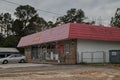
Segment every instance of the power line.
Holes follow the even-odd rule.
[[[37,9],[37,10],[48,13],[58,15],[62,15],[64,14],[55,13],[50,11],[39,9]],[[21,4],[13,2],[6,0],[0,0],[11,4],[18,5],[20,6]]]
[[[13,2],[5,0],[0,0],[11,4],[18,5],[22,5],[20,4]]]
[[[64,15],[62,14],[56,13],[49,11],[38,9],[36,10],[43,11],[44,12],[53,14],[58,15]]]

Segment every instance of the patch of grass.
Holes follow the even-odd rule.
[[[90,63],[87,65],[96,66],[103,66],[110,65],[110,63]]]
[[[113,68],[120,69],[120,64],[116,64],[108,63],[79,63],[78,65],[90,66],[97,67],[104,67]]]
[[[102,66],[113,65],[110,63],[86,63],[82,62],[84,63],[80,63],[78,64],[83,65],[94,66]]]
[[[89,63],[82,62],[78,64],[82,65],[87,65]]]

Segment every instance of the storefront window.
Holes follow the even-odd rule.
[[[66,54],[70,53],[70,44],[66,44],[65,46],[65,50]]]

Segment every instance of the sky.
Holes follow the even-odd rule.
[[[105,26],[109,26],[111,18],[111,17],[115,15],[115,13],[116,9],[120,7],[120,0],[0,0],[0,13],[3,13],[8,12],[12,14],[15,12],[15,8],[19,6],[19,5],[8,3],[4,1],[9,1],[23,5],[27,5],[28,4],[34,7],[35,7],[36,11],[37,9],[38,11],[39,16],[43,17],[45,20],[50,21],[48,20],[54,21],[58,17],[66,14],[66,11],[72,8],[81,9],[85,12],[85,16],[89,18],[85,21],[92,21],[92,20],[96,21],[97,24],[101,23],[102,24],[107,25]],[[42,10],[43,10],[55,13],[57,14],[52,14],[47,12],[39,11]],[[38,10],[39,9],[41,10]]]

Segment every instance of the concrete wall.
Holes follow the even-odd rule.
[[[115,42],[103,41],[99,41],[85,40],[77,40],[77,63],[80,63],[81,61],[81,53],[84,52],[82,53],[89,52],[94,52],[99,51],[97,52],[102,51],[104,51],[106,53],[106,57],[105,62],[109,62],[109,50],[120,50],[120,42]],[[89,57],[89,54],[88,55]]]

